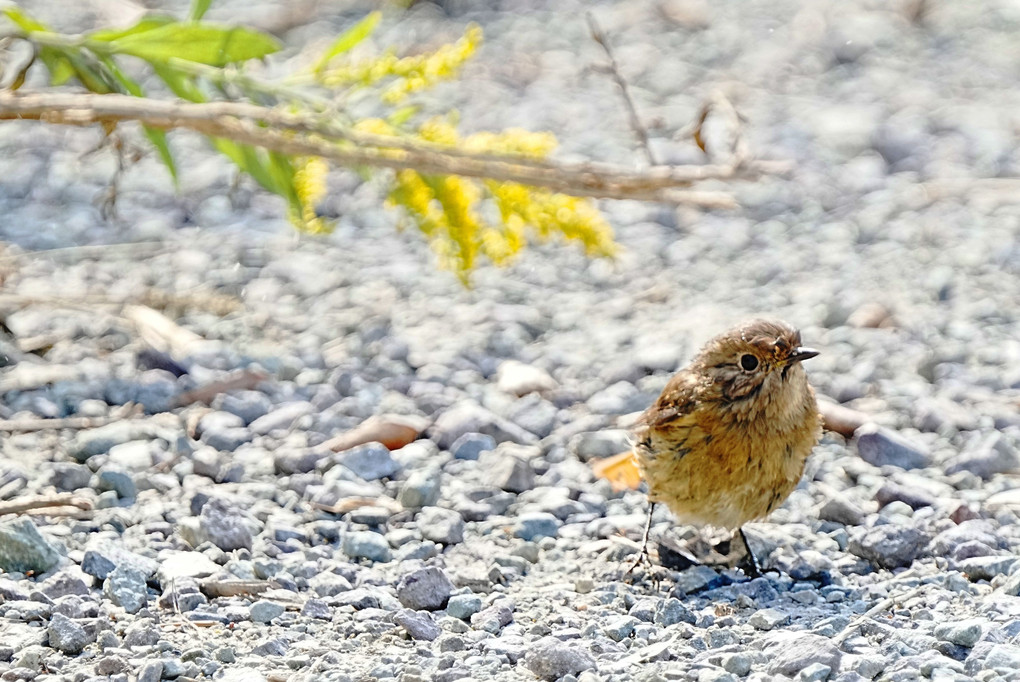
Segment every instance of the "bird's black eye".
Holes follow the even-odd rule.
[[[759,362],[757,357],[751,354],[743,354],[740,359],[740,365],[743,370],[748,372],[753,371],[758,368]]]

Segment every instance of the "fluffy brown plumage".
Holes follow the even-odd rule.
[[[801,346],[800,332],[781,321],[755,320],[719,335],[707,343],[690,365],[672,377],[656,402],[642,414],[634,433],[638,463],[649,488],[649,500],[666,504],[681,523],[738,530],[744,523],[766,516],[787,498],[801,478],[806,460],[821,433],[821,422],[814,394],[800,361],[816,356],[818,352]]]

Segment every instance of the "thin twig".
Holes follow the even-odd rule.
[[[779,162],[748,161],[739,165],[665,166],[639,171],[602,164],[535,164],[527,159],[513,158],[497,161],[487,154],[483,158],[464,152],[438,151],[384,136],[385,144],[366,147],[343,145],[334,140],[323,139],[324,134],[300,136],[263,127],[257,122],[270,123],[278,119],[279,112],[243,104],[246,109],[262,110],[261,116],[244,119],[220,112],[231,110],[231,103],[197,104],[150,100],[118,95],[28,94],[0,93],[0,120],[27,119],[73,125],[134,120],[159,129],[187,128],[209,136],[226,138],[290,155],[323,157],[347,166],[365,166],[415,170],[426,173],[485,178],[543,188],[576,196],[663,201],[696,205],[711,208],[735,208],[736,202],[729,193],[716,191],[680,191],[676,189],[702,180],[747,178],[767,173],[786,172],[790,165]]]
[[[850,623],[831,641],[838,647],[864,624],[878,615],[890,609],[898,603],[903,603],[920,593],[927,586],[921,585],[901,595],[894,596],[884,599]]]
[[[88,511],[92,509],[92,503],[87,499],[76,496],[72,493],[60,493],[58,494],[37,496],[16,499],[0,503],[0,516],[10,514],[19,514],[34,510],[58,507],[72,507],[79,511]]]
[[[226,378],[213,381],[180,394],[174,399],[174,406],[181,407],[191,405],[195,403],[209,403],[217,395],[231,391],[252,389],[269,377],[263,372],[245,369]]]
[[[629,91],[628,82],[623,78],[607,37],[597,22],[592,12],[588,11],[586,15],[592,37],[603,49],[609,62],[608,71],[618,86],[627,109],[631,128],[638,139],[639,144],[642,148],[650,165],[654,166],[659,165],[650,146],[648,131],[641,120]]]
[[[110,423],[128,418],[140,412],[140,406],[133,403],[128,403],[114,410],[110,415],[101,417],[34,418],[20,419],[0,420],[0,432],[13,433],[24,433],[45,430],[76,429],[76,430],[100,427]]]

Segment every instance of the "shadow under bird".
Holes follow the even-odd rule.
[[[753,575],[760,571],[742,528],[745,523],[765,517],[785,501],[801,479],[807,458],[821,435],[821,419],[813,391],[801,363],[819,352],[801,345],[800,332],[784,322],[754,319],[711,339],[688,366],[672,377],[657,400],[640,417],[633,433],[637,463],[648,486],[650,505],[641,552],[635,566],[647,557],[648,534],[654,503],[664,503],[680,523],[698,526],[711,526],[738,532],[745,546]]]

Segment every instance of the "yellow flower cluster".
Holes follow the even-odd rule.
[[[289,213],[289,219],[295,226],[307,233],[318,234],[330,232],[333,227],[333,223],[317,215],[316,206],[327,194],[326,180],[328,172],[328,164],[320,157],[303,157],[297,159],[293,179],[294,198]]]
[[[612,257],[616,250],[611,228],[590,201],[510,182],[482,181],[461,177],[423,174],[410,170],[397,172],[389,202],[403,207],[426,236],[440,260],[440,265],[455,272],[465,282],[480,253],[499,266],[509,262],[526,246],[529,227],[543,240],[558,235],[581,243],[589,255]],[[556,141],[551,134],[512,130],[496,133],[479,133],[460,139],[454,126],[447,119],[435,118],[422,124],[416,134],[418,140],[485,153],[518,154],[541,158],[555,147]],[[490,224],[481,217],[483,202],[487,197],[499,212],[499,224]],[[369,124],[366,129],[382,133],[388,132],[380,124]]]
[[[482,40],[482,29],[473,23],[466,30],[463,36],[454,43],[443,45],[434,52],[400,58],[391,50],[376,58],[363,62],[343,64],[324,70],[319,77],[320,82],[327,87],[336,88],[354,85],[369,86],[390,78],[394,81],[382,90],[381,99],[390,104],[398,103],[409,94],[432,87],[439,81],[455,77],[460,68],[476,51]]]

